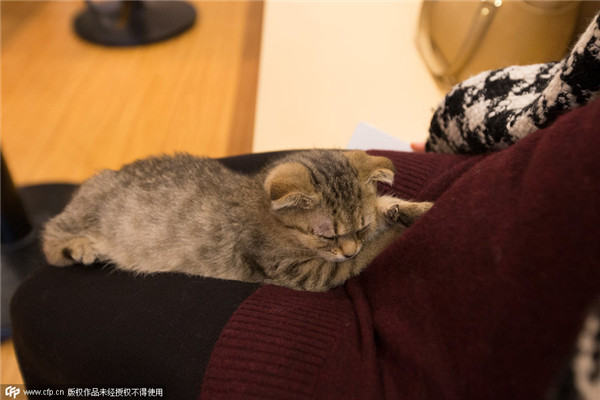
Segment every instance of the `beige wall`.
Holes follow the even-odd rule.
[[[256,119],[253,151],[260,151],[291,148],[331,147],[345,147],[356,125],[361,121],[365,121],[405,141],[425,140],[432,111],[445,93],[437,87],[418,54],[414,41],[420,7],[419,1],[371,2],[271,1],[267,0],[265,4]]]

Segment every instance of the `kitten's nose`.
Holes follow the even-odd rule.
[[[357,241],[353,240],[344,240],[339,243],[340,248],[339,246],[341,252],[344,257],[349,258],[353,257],[357,254],[360,249],[359,245],[358,245]]]

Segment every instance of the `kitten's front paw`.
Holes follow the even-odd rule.
[[[73,260],[74,262],[79,263],[86,265],[92,264],[98,260],[96,252],[90,240],[86,238],[76,238],[72,239],[65,244],[62,249],[62,256],[67,259]]]
[[[397,204],[392,207],[388,210],[386,214],[386,218],[391,222],[396,223],[401,223],[406,226],[410,226],[433,206],[433,203],[426,202],[418,203],[412,203],[408,202],[405,204]]]
[[[384,216],[388,222],[395,223],[402,222],[402,216],[400,211],[400,207],[398,204],[394,204],[388,209],[384,212]]]
[[[390,196],[383,196],[378,199],[378,206],[380,211],[388,223],[393,224],[397,224],[399,223],[408,226],[412,225],[417,219],[430,210],[433,205],[431,202],[413,202],[395,198]]]

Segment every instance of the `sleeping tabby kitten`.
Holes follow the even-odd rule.
[[[272,163],[261,172],[251,176],[236,173],[215,160],[185,155],[154,157],[134,162],[117,171],[105,170],[85,182],[62,213],[47,222],[43,234],[43,250],[49,263],[56,266],[65,266],[77,263],[90,264],[100,261],[114,263],[118,268],[139,273],[180,272],[192,275],[274,284],[300,290],[324,291],[344,283],[347,279],[360,273],[375,256],[397,235],[431,207],[432,203],[415,203],[388,196],[376,196],[376,182],[393,183],[394,167],[388,158],[370,156],[360,151],[312,150],[293,153]]]

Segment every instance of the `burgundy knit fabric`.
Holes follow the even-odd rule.
[[[203,383],[202,399],[543,399],[567,364],[585,313],[600,291],[600,101],[563,116],[549,128],[535,133],[503,151],[485,156],[469,156],[376,152],[392,158],[399,171],[391,192],[407,198],[436,201],[434,208],[388,248],[361,275],[329,293],[305,293],[268,285],[256,291],[233,315],[215,347]]]

